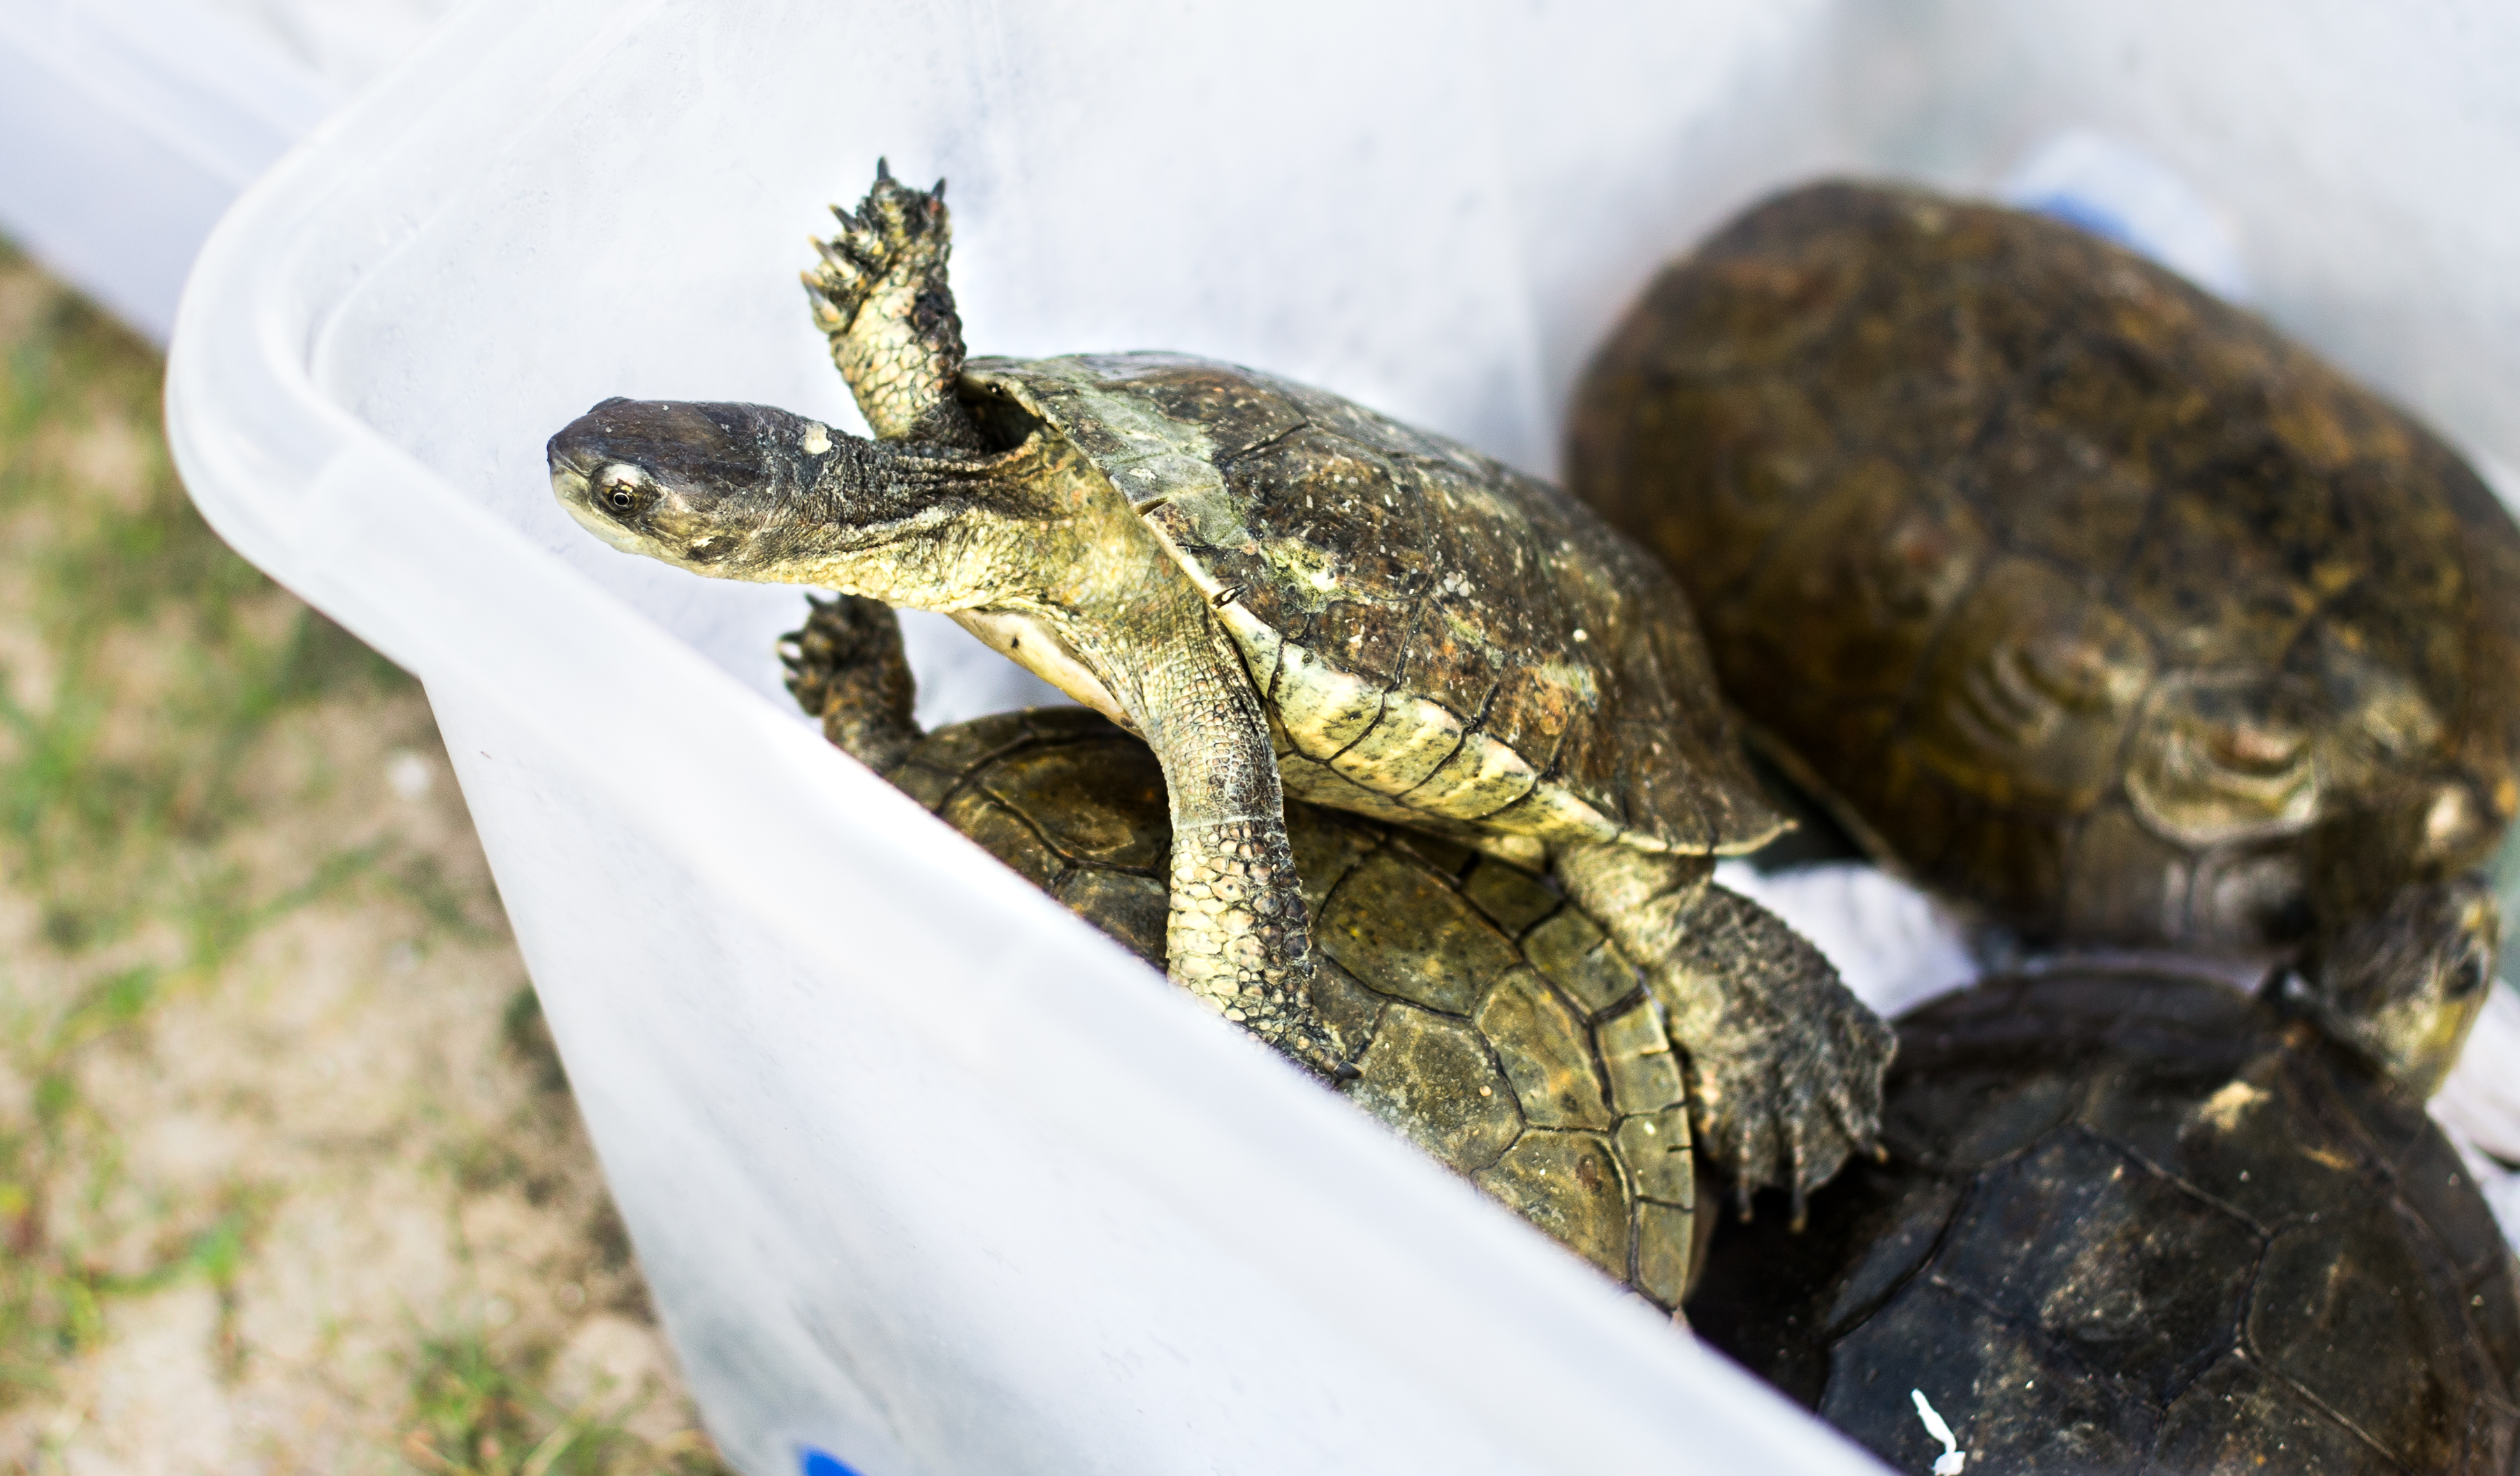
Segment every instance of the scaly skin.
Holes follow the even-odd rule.
[[[888,604],[845,594],[830,601],[808,596],[812,614],[805,627],[781,639],[780,651],[789,692],[820,722],[827,739],[881,774],[889,775],[924,736],[913,717],[915,683],[902,644],[897,616]]]
[[[1666,1011],[1669,1033],[1686,1057],[1696,1142],[1732,1170],[1739,1206],[1746,1217],[1752,1190],[1778,1182],[1792,1192],[1794,1220],[1801,1222],[1805,1192],[1834,1175],[1852,1151],[1870,1147],[1878,1138],[1878,1089],[1896,1044],[1892,1033],[1868,1011],[1840,1008],[1844,986],[1823,955],[1767,911],[1711,882],[1712,860],[1604,844],[1562,848],[1552,859],[1569,897],[1598,920],[1624,955],[1642,962],[1648,988]],[[1828,1022],[1817,1036],[1788,1027],[1796,1020]]]
[[[1309,981],[1312,965],[1297,874],[1282,824],[1245,820],[1176,826],[1171,874],[1171,908],[1166,934],[1172,976],[1229,1018],[1317,1066],[1328,1065],[1336,1051],[1302,1038],[1308,994],[1296,981]]]
[[[1156,753],[1166,778],[1173,827],[1167,964],[1172,977],[1222,1013],[1317,1069],[1335,1075],[1339,1047],[1310,1007],[1312,964],[1308,919],[1284,827],[1282,794],[1261,703],[1205,602],[1165,559],[1158,576],[1132,592],[1137,608],[1081,609],[1070,628],[1087,662],[1118,679],[1104,682]],[[1138,647],[1119,661],[1100,649],[1120,630]]]
[[[947,275],[951,237],[941,179],[932,192],[915,192],[898,184],[879,160],[877,184],[856,213],[832,206],[841,230],[829,241],[814,241],[823,264],[802,276],[816,323],[830,338],[833,359],[876,435],[880,440],[922,439],[975,450],[983,444],[977,430],[951,393],[966,353]]]

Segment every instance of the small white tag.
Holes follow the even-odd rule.
[[[1965,1454],[1958,1450],[1954,1432],[1929,1403],[1921,1390],[1912,1390],[1912,1399],[1918,1415],[1930,1436],[1943,1444],[1946,1452],[1933,1462],[1930,1476],[1959,1476],[1965,1461]]]

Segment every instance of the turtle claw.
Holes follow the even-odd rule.
[[[1815,1181],[1811,1178],[1798,1123],[1790,1119],[1786,1123],[1790,1164],[1789,1185],[1790,1204],[1789,1230],[1799,1233],[1807,1225],[1808,1189]]]
[[[1879,1141],[1879,1113],[1877,1107],[1868,1110],[1859,1103],[1846,1079],[1830,1081],[1823,1098],[1831,1120],[1845,1143],[1855,1151],[1867,1153],[1877,1162],[1886,1161],[1886,1151]],[[1861,1058],[1879,1043],[1868,1038],[1843,1044],[1841,1054]],[[1874,1102],[1878,1100],[1876,1075]],[[1826,1174],[1813,1184],[1824,1182]]]
[[[1783,1011],[1739,1007],[1730,1012],[1753,1017],[1742,1030],[1719,1029],[1677,1044],[1688,1054],[1691,1103],[1703,1120],[1701,1141],[1745,1193],[1777,1185],[1794,1196],[1797,1216],[1807,1193],[1832,1178],[1854,1154],[1870,1148],[1873,1141],[1824,1090],[1815,1090],[1815,1078],[1847,1077],[1877,1083],[1888,1052],[1858,1040],[1830,1049],[1825,1032]],[[1861,1009],[1849,997],[1846,1007]]]
[[[881,602],[845,593],[827,600],[808,594],[808,617],[803,627],[781,638],[778,648],[788,691],[807,713],[820,719],[830,741],[883,774],[897,767],[922,736],[913,714],[917,691],[893,609]]]
[[[828,335],[844,331],[848,324],[822,285],[812,273],[800,273],[800,278],[808,293],[810,310],[818,328]]]
[[[1855,1153],[1870,1150],[1876,1141],[1880,1085],[1896,1038],[1844,987],[1823,956],[1765,910],[1720,887],[1709,886],[1678,949],[1646,973],[1672,1023],[1673,1040],[1687,1059],[1692,1114],[1709,1154],[1744,1194],[1772,1185],[1785,1187],[1800,1208],[1810,1190],[1828,1181]]]
[[[901,186],[879,160],[877,182],[855,211],[834,203],[830,207],[838,227],[831,239],[812,241],[822,262],[818,280],[846,324],[864,302],[887,286],[918,291],[942,278],[944,267],[945,218],[941,201],[942,181],[936,191],[921,192]]]
[[[978,449],[981,438],[952,400],[953,386],[965,350],[946,274],[951,233],[941,188],[923,192],[901,185],[881,160],[874,184],[856,209],[831,205],[836,228],[830,238],[813,240],[820,263],[806,274],[816,295],[811,300],[814,321],[831,340],[833,357],[878,439],[914,437]]]
[[[882,253],[883,241],[878,230],[871,225],[852,220],[840,232],[851,257],[871,261],[878,261]]]
[[[808,238],[822,258],[828,272],[847,284],[853,284],[865,275],[864,269],[854,257],[835,248],[831,245],[819,239]]]
[[[1273,1043],[1282,1054],[1334,1089],[1362,1078],[1362,1070],[1348,1058],[1342,1047],[1318,1019],[1306,1017]]]

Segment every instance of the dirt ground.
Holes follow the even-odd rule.
[[[722,1471],[679,1387],[418,686],[228,553],[183,499],[161,442],[157,354],[0,247],[0,1469],[42,1473],[477,1472],[484,1476]]]

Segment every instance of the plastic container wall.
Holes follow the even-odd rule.
[[[182,285],[205,237],[241,192],[332,111],[426,32],[452,0],[0,0],[0,230],[136,329],[162,343],[171,330]]]
[[[769,640],[802,609],[794,592],[706,585],[610,555],[559,517],[543,480],[542,438],[609,392],[770,398],[852,423],[791,281],[824,199],[855,197],[882,152],[907,173],[951,173],[961,231],[957,285],[980,344],[1017,352],[1151,341],[1237,357],[1327,382],[1546,465],[1551,445],[1518,206],[1498,134],[1497,36],[1431,8],[1364,28],[1328,11],[1192,36],[1094,6],[732,15],[717,7],[559,5],[516,21],[474,12],[254,194],[207,250],[177,339],[169,411],[187,477],[223,533],[425,678],[621,1207],[715,1433],[749,1471],[790,1471],[807,1442],[864,1471],[1539,1468],[1659,1463],[1684,1447],[1718,1460],[1846,1468],[1844,1448],[1607,1289],[1579,1265],[1241,1040],[820,742],[775,691]],[[1812,29],[1740,26],[1732,83],[1816,76]],[[931,717],[1017,695],[965,683],[930,642]],[[1684,100],[1715,117],[1740,101],[1708,89]]]
[[[317,80],[189,0],[0,0],[0,227],[60,274],[146,335],[163,343],[172,325],[180,289],[205,236],[241,193],[338,102]]]
[[[715,584],[610,553],[562,517],[544,483],[543,438],[604,395],[760,399],[857,425],[792,283],[826,201],[856,199],[881,153],[908,178],[951,177],[958,294],[977,352],[1169,347],[1225,357],[1334,388],[1542,470],[1553,465],[1557,409],[1592,343],[1661,258],[1764,190],[1830,169],[1893,169],[1974,184],[2050,125],[2160,126],[2135,140],[2201,180],[2270,170],[2230,64],[2122,76],[2113,54],[2054,55],[2035,15],[2104,33],[2115,8],[1677,4],[1608,18],[1595,8],[1282,5],[1248,14],[1064,3],[786,8],[560,0],[521,12],[473,9],[251,194],[204,252],[179,325],[169,393],[178,462],[206,514],[245,553],[425,678],[598,1148],[714,1434],[754,1476],[794,1470],[809,1444],[870,1475],[988,1471],[1858,1469],[1863,1457],[1611,1291],[1576,1262],[1238,1037],[823,743],[778,692],[770,640],[802,614],[795,592]],[[914,631],[930,722],[1024,700],[1035,688],[934,621]],[[2424,354],[2345,305],[2308,325],[2429,409],[2405,366]],[[2404,236],[2452,244],[2493,236],[2473,199],[2380,197]],[[2317,292],[2320,244],[2307,234],[2262,259],[2252,214],[2249,268],[2279,305]],[[2411,284],[2434,324],[2499,310],[2511,291],[2481,269]],[[2269,85],[2354,89],[2362,58],[2311,38]],[[2424,52],[2391,89],[2467,84],[2459,66]],[[2194,4],[2156,19],[2182,34],[2241,12]],[[2463,365],[2512,368],[2480,330],[2454,345]],[[2398,148],[2440,148],[2418,107]]]

